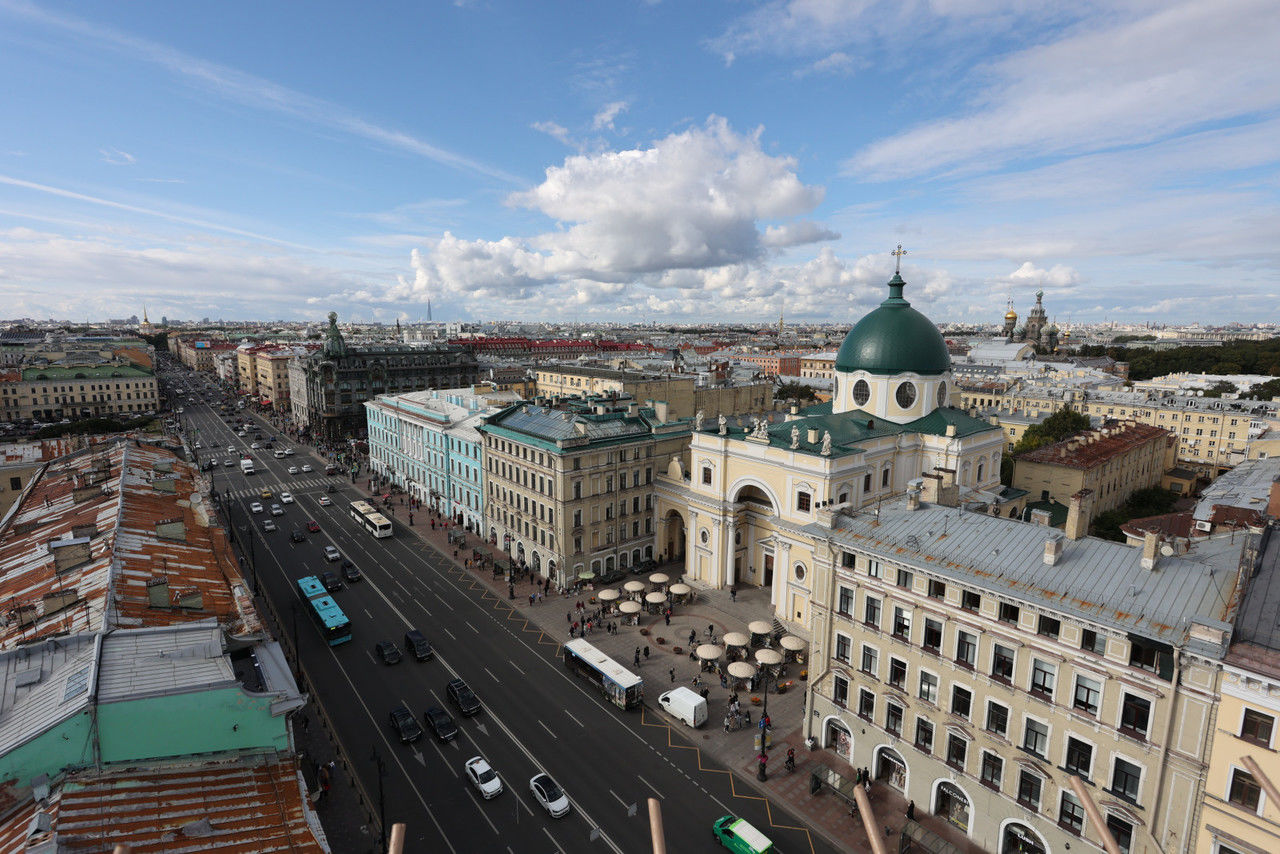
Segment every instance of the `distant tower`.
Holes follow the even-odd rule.
[[[1036,303],[1029,315],[1026,322],[1026,340],[1031,343],[1044,345],[1043,334],[1047,321],[1047,314],[1042,303],[1043,291],[1039,289],[1036,294]]]
[[[144,314],[142,322],[139,326],[140,333],[145,334],[150,334],[152,331],[152,326],[149,321],[147,315],[147,310],[144,303]]]
[[[1011,293],[1008,298],[1007,306],[1007,310],[1004,316],[1004,320],[1003,335],[1007,340],[1012,341],[1016,330],[1018,316],[1013,306],[1013,299]]]
[[[1045,347],[1051,352],[1057,351],[1059,340],[1059,329],[1055,322],[1051,322],[1045,333]]]
[[[780,311],[778,325],[778,329],[777,334],[779,339],[783,336],[784,322],[784,313],[782,308],[780,305]]]

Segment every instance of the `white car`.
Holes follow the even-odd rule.
[[[284,514],[284,510],[279,504],[273,503],[270,509],[270,514],[273,516],[279,516]]]
[[[502,792],[503,788],[501,780],[484,758],[477,756],[468,760],[464,765],[464,774],[481,796],[486,800],[495,797]]]
[[[223,467],[233,467],[235,464],[234,460],[230,459],[223,459]]]
[[[570,802],[561,788],[546,773],[540,773],[530,780],[530,789],[535,799],[548,813],[552,817],[562,817],[570,811]]]
[[[321,496],[318,500],[319,506],[330,506],[332,503],[330,499],[326,496]]]
[[[295,453],[294,449],[290,448],[286,448],[285,451],[286,456],[291,456],[295,454]]]
[[[237,432],[237,436],[242,437],[246,436],[246,431],[242,429]]]
[[[227,449],[227,453],[231,454],[235,454],[235,450],[234,446],[228,446]]]
[[[324,547],[324,555],[327,561],[333,562],[340,559],[341,555],[337,548],[331,545]]]
[[[250,506],[250,511],[253,513],[262,513],[264,509],[263,505],[259,502],[253,502]]]
[[[255,450],[260,448],[260,444],[257,442],[253,442],[250,447]]]
[[[313,472],[313,467],[309,464],[304,464],[301,470],[305,473],[309,473]]]
[[[277,530],[277,526],[274,521],[269,519],[264,521],[263,525],[262,525],[264,532],[273,532]]]
[[[288,474],[292,475],[296,475],[299,473],[299,469],[295,466],[290,466],[288,469]]]
[[[290,504],[295,502],[294,498],[291,493],[286,491],[281,493],[280,498],[282,504]]]

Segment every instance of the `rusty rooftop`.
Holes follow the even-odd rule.
[[[1087,470],[1101,465],[1136,448],[1165,436],[1171,442],[1174,435],[1163,428],[1132,422],[1120,422],[1081,432],[1060,442],[1018,455],[1017,461],[1034,462]]]

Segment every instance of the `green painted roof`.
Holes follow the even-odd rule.
[[[860,320],[847,335],[837,355],[835,370],[843,372],[866,371],[874,374],[889,375],[910,372],[925,375],[936,375],[950,371],[951,359],[942,335],[930,320],[912,307],[901,295],[906,282],[896,272],[889,284],[890,295],[882,304]]]

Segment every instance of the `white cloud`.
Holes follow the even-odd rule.
[[[566,146],[575,149],[580,149],[580,145],[575,142],[571,137],[569,130],[556,122],[547,120],[532,123],[531,128],[537,131],[548,135],[556,139]]]
[[[835,51],[805,67],[797,70],[793,73],[793,77],[800,78],[812,75],[841,75],[850,73],[855,69],[854,58],[844,51]]]
[[[613,101],[602,108],[594,115],[592,122],[593,130],[614,129],[614,122],[618,115],[628,108],[628,103],[625,101]]]
[[[1038,268],[1030,261],[1026,261],[1008,277],[1009,282],[1016,285],[1026,285],[1047,286],[1057,288],[1069,288],[1079,282],[1079,275],[1075,269],[1059,264],[1047,269]]]
[[[985,84],[970,114],[933,121],[867,146],[850,160],[846,169],[859,177],[882,180],[961,169],[987,171],[1023,157],[1074,154],[1148,142],[1223,121],[1248,117],[1280,106],[1280,77],[1274,73],[1274,49],[1280,42],[1280,19],[1271,0],[1223,0],[1210,4],[1187,0],[1176,5],[1161,5],[1136,19],[1125,15],[1099,16],[1090,29],[1074,29],[1063,39],[1022,50],[982,70],[977,82]]]
[[[112,165],[134,165],[137,159],[129,153],[119,149],[113,148],[104,148],[99,150],[102,161]]]
[[[767,226],[761,243],[772,248],[783,248],[823,241],[839,239],[840,234],[811,221],[803,220],[798,222]]]

